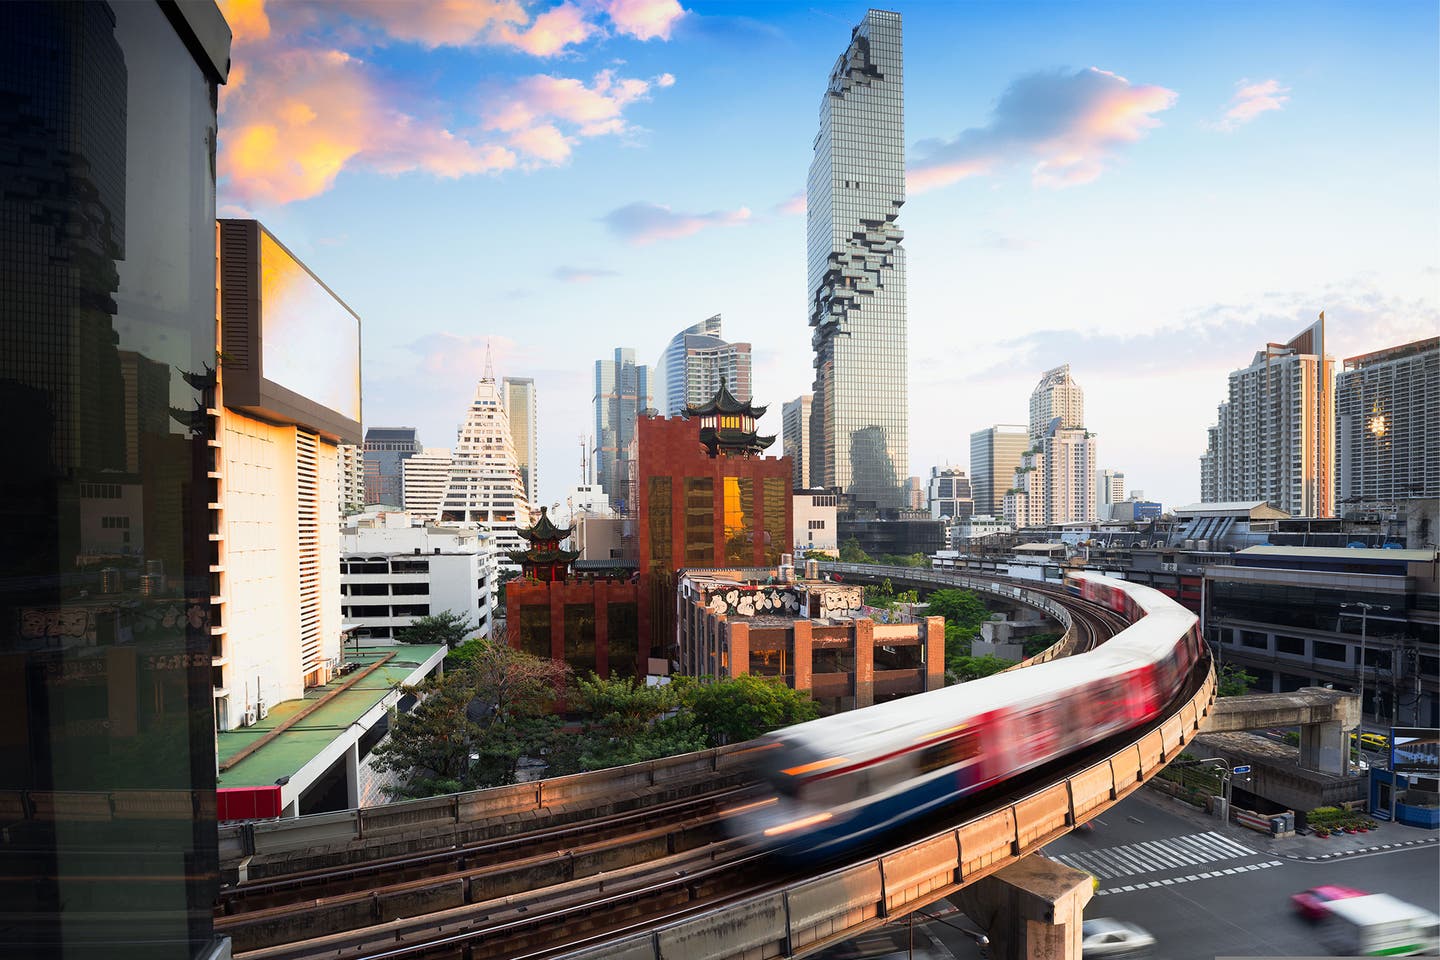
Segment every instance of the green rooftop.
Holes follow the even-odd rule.
[[[280,778],[294,775],[385,697],[396,684],[407,682],[420,666],[444,647],[437,645],[404,645],[345,649],[346,662],[359,662],[358,672],[393,652],[394,657],[343,693],[336,694],[323,706],[230,769],[219,774],[216,786],[220,788],[272,785]],[[281,702],[271,707],[265,720],[241,729],[217,734],[217,760],[223,764],[311,703],[332,693],[354,677],[354,671],[306,692],[303,698]]]

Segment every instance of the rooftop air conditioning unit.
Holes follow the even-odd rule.
[[[247,708],[240,720],[240,727],[247,727],[256,723],[256,712],[253,707]]]
[[[252,719],[252,723],[256,721],[265,719],[268,715],[268,705],[262,700],[257,702],[255,710],[253,715],[255,719]]]

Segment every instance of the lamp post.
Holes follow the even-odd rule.
[[[1373,609],[1390,610],[1390,605],[1377,605],[1364,602],[1340,603],[1341,608],[1359,607],[1362,624],[1361,645],[1359,668],[1360,721],[1357,730],[1357,748],[1359,744],[1359,735],[1364,733],[1363,721],[1365,684],[1365,662],[1368,612]]]

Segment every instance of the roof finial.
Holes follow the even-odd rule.
[[[486,354],[484,371],[482,377],[482,381],[494,382],[494,375],[491,346],[491,341],[487,337],[486,346]]]

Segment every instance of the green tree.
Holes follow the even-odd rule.
[[[397,638],[401,643],[418,644],[443,644],[453,649],[463,642],[476,629],[468,615],[460,614],[447,610],[435,615],[418,618],[397,634]]]
[[[569,708],[583,717],[580,734],[565,746],[574,754],[571,763],[577,770],[591,770],[637,762],[704,749],[706,745],[704,733],[696,726],[687,712],[681,711],[682,701],[679,687],[673,684],[652,686],[630,679],[602,679],[592,675],[574,683],[569,695]]]
[[[1224,664],[1217,675],[1217,697],[1223,697],[1244,695],[1249,692],[1257,681],[1256,677],[1230,664]]]
[[[749,740],[771,730],[816,718],[819,714],[818,706],[807,692],[794,690],[778,678],[746,675],[721,680],[680,682],[678,693],[709,747]]]
[[[864,551],[856,537],[852,536],[840,546],[840,561],[846,563],[875,564],[874,559]]]
[[[959,659],[969,657],[973,641],[979,634],[981,625],[990,618],[990,612],[978,595],[973,591],[961,589],[943,589],[932,592],[927,599],[929,614],[945,617],[945,645],[947,670],[956,670]]]
[[[947,656],[947,682],[960,683],[989,676],[1002,671],[1014,665],[1015,661],[993,656],[964,656],[955,658],[953,665]]]
[[[512,783],[521,756],[540,756],[554,744],[560,721],[549,712],[552,702],[563,689],[569,670],[564,664],[526,654],[499,643],[483,641],[469,661],[443,675],[403,689],[421,699],[413,711],[397,716],[388,737],[374,750],[376,768],[398,772],[407,780],[402,787],[388,789],[393,798],[410,798]]]

